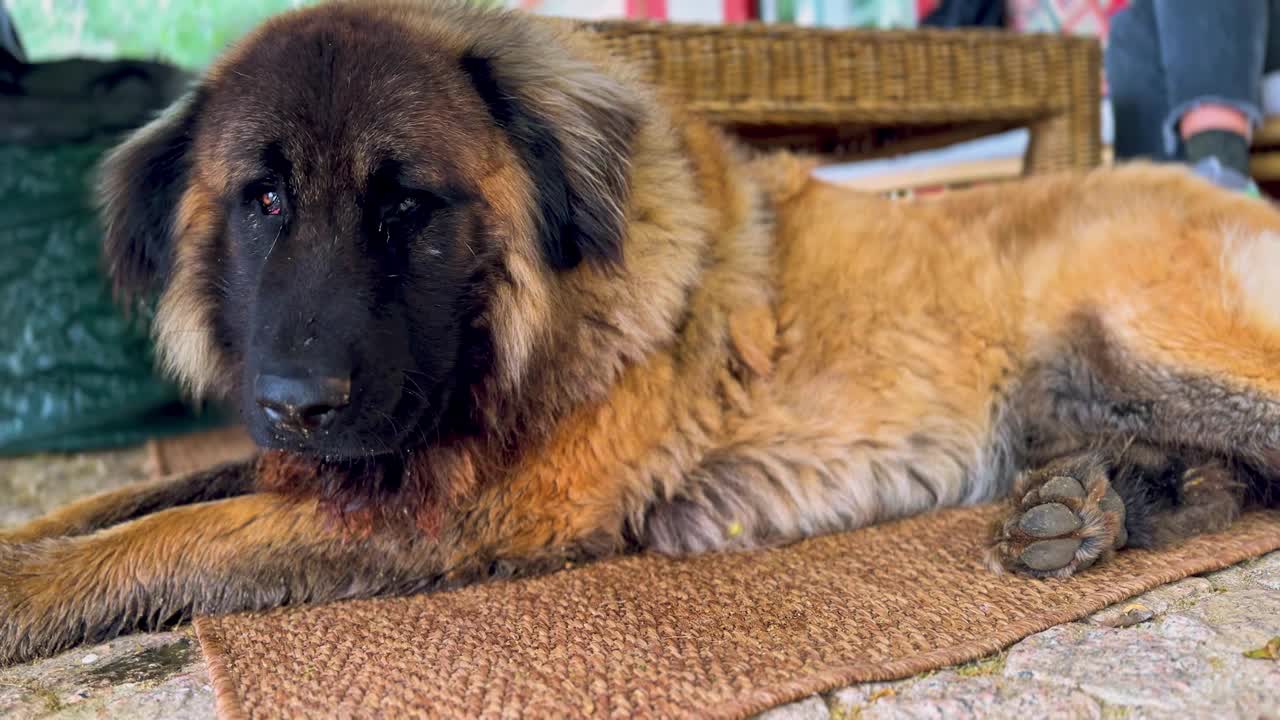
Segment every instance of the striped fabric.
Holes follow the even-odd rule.
[[[918,0],[760,0],[760,18],[765,21],[794,23],[807,26],[836,27],[908,28],[917,26]]]
[[[1007,15],[1011,29],[1023,32],[1044,32],[1094,36],[1105,42],[1111,18],[1128,4],[1128,0],[1007,0]],[[1216,0],[1195,0],[1205,2]]]
[[[508,0],[507,6],[547,15],[588,19],[625,18],[652,19],[691,23],[713,23],[742,22],[753,18],[754,0]]]
[[[911,28],[917,26],[917,17],[935,8],[940,0],[507,0],[507,6],[548,15],[589,19],[622,18],[642,18],[694,23],[741,22],[758,18],[768,21],[794,23],[808,26],[890,28]]]

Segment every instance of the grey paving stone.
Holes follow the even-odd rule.
[[[1271,590],[1280,590],[1280,551],[1268,555],[1250,564],[1250,570],[1256,583]]]
[[[827,704],[821,696],[815,695],[800,701],[780,706],[756,716],[757,720],[830,720],[830,714]]]
[[[103,718],[203,720],[214,717],[213,692],[207,670],[191,630],[183,629],[176,632],[127,636],[99,646],[75,649],[56,657],[21,666],[0,669],[0,717],[5,720]],[[76,454],[41,455],[0,459],[0,527],[16,525],[79,497],[144,479],[148,474],[148,455],[141,447],[112,452]]]
[[[922,678],[917,677],[895,682],[871,683],[859,684],[829,692],[826,696],[828,704],[836,717],[847,717],[856,711],[861,712],[865,707],[875,703],[882,699],[894,696]]]
[[[194,637],[187,631],[126,636],[102,645],[76,649],[53,658],[0,671],[0,716],[9,720],[108,718],[194,720],[214,717],[213,693],[205,666]]]
[[[1219,591],[1260,586],[1273,590],[1280,590],[1280,551],[1254,560],[1245,562],[1218,572],[1206,575],[1205,578]]]
[[[1009,651],[1004,676],[1079,689],[1107,704],[1184,717],[1256,718],[1269,709],[1280,707],[1280,663],[1244,659],[1242,638],[1262,636],[1273,619],[1261,619],[1248,626],[1245,618],[1260,598],[1252,593],[1225,600],[1213,595],[1214,604],[1166,616],[1134,628],[1115,629],[1073,624],[1058,627],[1024,640]]]
[[[1100,703],[1082,692],[1074,689],[995,676],[964,677],[953,673],[940,673],[911,683],[890,695],[884,695],[868,703],[848,705],[839,704],[839,694],[833,695],[833,717],[884,720],[958,720],[982,718],[1020,720],[1036,717],[1096,719],[1103,717]]]
[[[121,451],[59,455],[47,454],[0,459],[0,528],[19,524],[78,498],[147,478],[148,455],[141,447]]]
[[[1190,577],[1156,589],[1132,600],[1119,603],[1095,614],[1088,619],[1090,623],[1102,625],[1112,625],[1112,621],[1132,606],[1137,605],[1147,608],[1154,615],[1162,614],[1202,596],[1215,592],[1212,583],[1203,577]]]
[[[1002,655],[951,670],[891,683],[867,683],[835,691],[827,695],[833,719],[966,717],[1159,718],[1280,719],[1280,662],[1244,659],[1243,652],[1280,633],[1280,551],[1220,572],[1174,582],[1102,611],[1083,622],[1064,625],[1027,638]],[[1105,623],[1135,604],[1149,609],[1152,619],[1129,628],[1107,628]]]

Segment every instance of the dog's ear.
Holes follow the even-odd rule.
[[[584,261],[622,262],[632,145],[642,121],[643,105],[620,84],[584,61],[560,56],[560,49],[544,44],[539,52],[517,43],[487,51],[477,48],[462,54],[461,65],[497,124],[508,133],[531,178],[537,210],[535,219],[543,252],[553,268],[570,269]],[[524,61],[519,57],[526,51],[533,53]]]
[[[104,258],[117,298],[131,304],[162,288],[167,280],[171,262],[179,205],[187,185],[194,123],[201,102],[198,93],[194,91],[176,102],[159,117],[140,129],[107,155],[99,167],[97,197],[104,233]]]

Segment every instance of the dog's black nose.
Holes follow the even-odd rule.
[[[317,430],[329,424],[350,401],[350,378],[324,377],[312,377],[300,378],[261,374],[256,377],[254,388],[256,401],[272,424],[281,429],[304,432]]]

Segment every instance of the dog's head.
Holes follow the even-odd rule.
[[[331,4],[283,15],[266,23],[218,61],[185,98],[118,148],[104,163],[101,187],[108,267],[120,296],[132,302],[158,293],[156,331],[160,354],[170,370],[197,392],[234,399],[257,441],[266,446],[340,458],[394,452],[442,431],[482,375],[518,384],[553,306],[556,277],[622,261],[630,147],[643,111],[621,85],[572,55],[553,30],[537,21],[434,3],[355,2]]]

